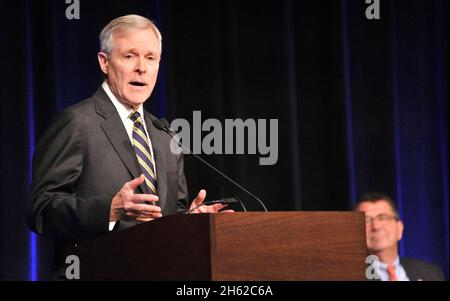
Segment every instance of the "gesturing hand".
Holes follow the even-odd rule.
[[[134,191],[138,186],[144,183],[145,179],[144,175],[141,176],[129,182],[125,183],[119,192],[114,197],[112,201],[110,213],[110,221],[124,220],[129,221],[146,222],[162,216],[160,207],[155,205],[150,205],[150,203],[155,204],[158,200],[158,196],[151,194],[135,194]]]
[[[197,196],[193,201],[188,211],[188,212],[193,213],[216,213],[227,206],[227,204],[222,204],[206,205],[202,205],[205,199],[206,195],[206,191],[204,189],[200,190]],[[223,212],[235,212],[232,210],[223,210],[225,211],[220,211]]]

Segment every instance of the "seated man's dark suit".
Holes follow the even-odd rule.
[[[53,121],[36,147],[33,162],[33,178],[27,214],[29,226],[33,231],[56,239],[56,255],[60,257],[63,248],[74,241],[92,238],[107,234],[109,230],[110,212],[112,199],[125,183],[139,177],[141,171],[129,137],[116,109],[101,86],[93,96],[59,113]],[[176,214],[186,210],[189,204],[182,155],[174,155],[170,149],[170,136],[154,127],[149,113],[145,112],[145,122],[151,141],[156,162],[159,205],[164,215]],[[129,227],[136,223],[121,222],[119,228]],[[148,193],[141,185],[136,193]],[[60,262],[64,258],[56,258]]]
[[[403,267],[408,277],[412,281],[445,281],[445,278],[441,269],[439,266],[433,264],[427,263],[423,261],[411,258],[401,258],[400,263]]]

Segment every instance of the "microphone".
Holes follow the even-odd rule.
[[[192,155],[217,174],[218,174],[224,179],[250,196],[257,201],[263,208],[265,212],[268,212],[267,208],[261,200],[256,196],[240,185],[232,179],[216,168],[199,156],[195,154],[181,143],[174,134],[176,131],[170,127],[169,122],[165,118],[159,119],[150,114],[152,122],[157,129],[165,132],[171,136],[177,142],[179,146],[189,154]],[[240,203],[245,212],[246,208],[237,196],[235,196]]]

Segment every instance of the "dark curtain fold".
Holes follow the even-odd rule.
[[[439,264],[448,275],[448,1],[393,0],[381,2],[381,20],[366,20],[366,1],[255,1],[162,1],[80,1],[80,20],[69,20],[65,18],[66,1],[22,1],[0,3],[0,55],[3,67],[0,85],[1,122],[0,249],[0,279],[9,280],[43,279],[48,271],[51,252],[50,241],[30,235],[25,223],[25,210],[30,174],[30,159],[36,142],[56,112],[91,95],[102,81],[96,57],[99,31],[113,18],[130,13],[141,14],[154,20],[163,33],[163,59],[156,89],[146,107],[156,115],[170,119],[183,118],[192,121],[193,110],[201,111],[202,119],[279,119],[278,163],[272,166],[259,166],[259,155],[210,155],[205,158],[263,200],[270,210],[349,210],[361,193],[371,190],[387,192],[396,200],[406,226],[400,254],[416,257]],[[206,188],[210,199],[230,196],[236,189],[222,184],[194,159],[186,156],[186,170],[192,198],[200,188]],[[257,203],[244,194],[240,194],[250,209],[261,210]]]

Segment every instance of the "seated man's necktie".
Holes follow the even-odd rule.
[[[387,268],[388,275],[389,277],[389,281],[398,281],[397,275],[396,275],[395,271],[395,267],[393,265],[389,265]]]

